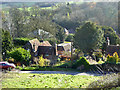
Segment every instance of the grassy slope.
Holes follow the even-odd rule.
[[[17,74],[9,73],[5,75],[3,75],[4,77],[7,76],[7,78],[4,78],[3,82],[2,80],[2,87],[5,88],[84,88],[86,87],[92,82],[99,79],[101,77],[91,76],[77,76],[61,74]]]

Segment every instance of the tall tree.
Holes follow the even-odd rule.
[[[61,26],[58,25],[57,28],[58,30],[56,34],[56,38],[58,42],[59,43],[63,43],[65,39],[66,36],[64,30]]]
[[[76,30],[76,32],[74,36],[74,43],[75,47],[76,47],[85,53],[88,53],[91,57],[93,52],[93,51],[101,46],[102,46],[103,41],[104,33],[100,27],[95,24],[91,22],[86,22],[82,27],[78,27]]]
[[[106,41],[108,36],[110,40],[110,44],[112,45],[115,45],[120,44],[120,41],[119,36],[118,36],[113,28],[108,26],[101,26],[101,27],[104,32],[105,40],[106,38]]]
[[[6,52],[11,50],[13,48],[12,37],[11,37],[9,32],[5,30],[2,29],[2,52],[3,56],[6,56]]]
[[[21,37],[23,33],[23,29],[24,31],[23,27],[24,23],[23,25],[23,19],[22,12],[17,8],[11,8],[9,11],[11,21],[11,25],[13,33],[13,37]]]

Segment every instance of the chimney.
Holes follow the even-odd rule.
[[[108,36],[107,39],[107,45],[110,45],[110,41]]]
[[[56,55],[57,56],[58,55],[57,48],[57,44],[55,43]]]

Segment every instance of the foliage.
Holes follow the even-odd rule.
[[[103,39],[104,34],[101,28],[93,23],[91,22],[86,22],[82,27],[78,27],[76,30],[76,32],[74,36],[74,46],[79,49],[85,53],[89,53],[89,54],[95,50],[96,49],[100,47],[101,46],[102,46],[103,41],[104,37]]]
[[[97,63],[101,57],[102,59],[103,57],[103,56],[101,52],[96,52],[95,55]]]
[[[106,63],[104,61],[100,60],[99,59],[98,64],[101,64]]]
[[[11,63],[15,62],[14,61],[14,59],[10,57],[8,58],[5,59],[5,60]]]
[[[39,58],[39,66],[43,66],[41,67],[45,66],[49,66],[50,64],[50,60],[46,59],[43,58],[43,56],[42,54]]]
[[[57,41],[55,38],[48,38],[50,39],[46,39],[44,40],[49,41],[49,42],[53,47]]]
[[[7,52],[8,56],[13,58],[17,61],[15,62],[21,62],[23,64],[28,65],[29,64],[29,60],[31,57],[31,56],[30,52],[26,50],[23,48],[14,48],[16,49],[11,50],[13,51]]]
[[[102,57],[102,53],[98,52],[96,52],[95,55],[96,57],[101,58]]]
[[[36,66],[29,66],[31,67],[28,66],[23,68],[19,66],[19,67],[16,68],[23,71],[78,71],[75,69],[69,68],[56,66],[50,67],[52,66],[42,66],[44,67],[40,66],[34,65]]]
[[[65,68],[71,68],[72,66],[72,62],[71,61],[67,61],[63,63],[58,66],[58,67]]]
[[[2,27],[6,30],[10,30],[11,33],[13,37],[32,37],[36,36],[39,37],[39,35],[34,35],[34,31],[35,32],[39,29],[43,29],[43,30],[48,32],[52,34],[53,36],[57,37],[59,43],[60,42],[66,38],[59,36],[61,38],[59,38],[55,35],[58,34],[58,33],[64,31],[59,31],[59,28],[56,26],[58,25],[62,27],[62,28],[66,28],[71,31],[69,32],[74,32],[76,28],[77,27],[83,25],[82,21],[83,22],[87,20],[89,20],[100,25],[104,25],[114,27],[115,31],[117,28],[117,22],[116,18],[118,13],[117,12],[117,3],[95,3],[95,4],[88,2],[90,3],[75,3],[67,5],[66,3],[46,3],[36,3],[35,6],[27,7],[25,6],[30,6],[30,5],[22,6],[22,5],[15,7],[14,2],[13,6],[10,5],[10,7],[14,7],[15,8],[10,8],[9,10],[4,9],[2,13]],[[42,10],[40,6],[42,6],[43,9]],[[9,7],[9,3],[7,3],[8,5]],[[22,3],[18,3],[16,4],[20,4]],[[116,37],[114,34],[114,38]],[[111,41],[115,42],[112,40],[111,40]],[[45,7],[48,6],[50,7]],[[49,8],[51,9],[46,9]],[[56,8],[58,9],[53,9]],[[10,18],[9,20],[7,19]],[[17,8],[18,7],[20,8]],[[109,19],[110,18],[112,19]]]
[[[120,44],[120,40],[118,35],[117,35],[112,27],[105,26],[101,26],[102,30],[104,31],[104,35],[107,40],[107,36],[108,38],[109,36],[110,42],[111,45],[115,45]]]
[[[43,56],[42,54],[39,58],[39,66],[45,66],[45,58],[44,60]]]
[[[89,84],[95,80],[97,80],[101,77],[92,76],[88,76],[74,75],[58,74],[36,74],[30,73],[32,74],[28,73],[6,73],[8,74],[4,74],[6,75],[4,76],[2,73],[3,77],[5,77],[6,77],[2,82],[2,88],[22,88],[20,87],[29,88],[84,88],[88,86]]]
[[[2,53],[5,52],[6,54],[6,52],[11,50],[13,48],[12,37],[11,37],[9,32],[5,30],[2,29]]]
[[[84,65],[85,69],[88,69],[89,67],[89,63],[86,58],[82,57],[81,57],[73,63],[72,67],[75,68],[80,67],[78,66]]]
[[[69,34],[66,38],[65,41],[71,42],[73,38],[74,35],[73,34]]]
[[[108,54],[107,58],[106,63],[116,63],[120,62],[119,56],[118,55],[116,51],[114,54],[113,52],[113,56],[111,56]]]
[[[56,34],[56,38],[58,42],[59,43],[63,43],[65,39],[66,36],[64,30],[61,26],[57,26],[58,30]]]
[[[24,45],[31,39],[25,38],[16,38],[12,41],[14,41],[14,45]]]

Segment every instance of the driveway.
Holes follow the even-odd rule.
[[[60,74],[73,75],[81,75],[94,76],[102,76],[106,74],[99,74],[96,72],[97,73],[85,72],[81,72],[67,71],[22,71],[16,70],[11,72],[25,73],[33,73],[42,74],[40,73],[45,74]]]

